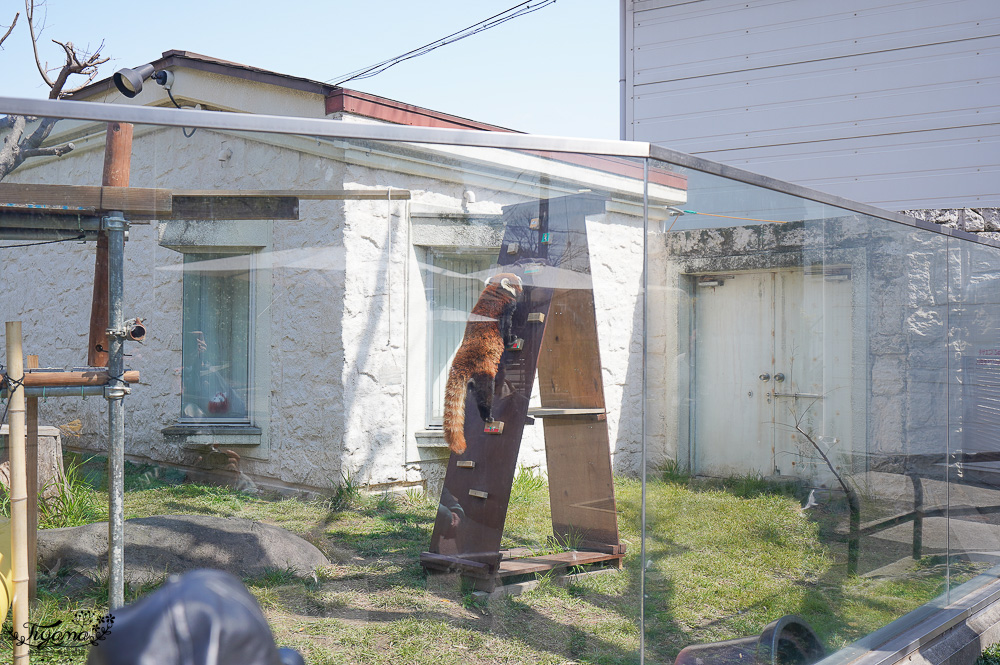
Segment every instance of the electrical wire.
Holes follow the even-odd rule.
[[[333,85],[338,86],[350,80],[370,78],[379,74],[401,62],[424,55],[436,49],[498,26],[506,22],[534,12],[554,4],[557,0],[541,0],[533,4],[529,0],[518,4],[504,11],[444,37],[397,56],[343,75],[324,81],[328,83],[336,81]]]
[[[0,250],[5,249],[31,247],[49,244],[81,240],[85,240],[86,236],[82,234],[74,237],[30,243],[26,243],[10,245],[0,245]]]
[[[0,417],[0,424],[6,421],[8,412],[14,392],[23,386],[23,379],[16,381],[11,379],[5,370],[4,366],[0,363],[0,372],[3,376],[0,386],[6,387],[8,391],[8,397],[4,406],[3,414]]]
[[[176,101],[173,96],[170,88],[165,88],[171,101],[177,109],[183,109]],[[185,127],[181,127],[183,135],[187,138],[191,138],[198,129],[194,127],[189,135]]]

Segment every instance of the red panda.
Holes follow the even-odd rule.
[[[493,422],[492,405],[495,388],[494,383],[503,351],[514,339],[512,331],[513,314],[522,291],[521,279],[512,273],[501,273],[491,277],[472,310],[462,342],[453,360],[446,386],[443,423],[445,440],[454,453],[463,454],[466,448],[464,433],[466,396],[468,387],[471,382],[481,418],[487,423]]]

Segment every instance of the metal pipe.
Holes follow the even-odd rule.
[[[345,139],[419,143],[607,155],[654,159],[855,212],[990,246],[1000,246],[1000,242],[971,233],[915,219],[911,217],[719,163],[645,142],[570,138],[502,132],[493,132],[383,124],[352,123],[319,118],[305,118],[243,113],[112,104],[93,102],[19,98],[0,96],[0,114],[7,114],[106,122],[128,122],[140,124],[257,132]]]
[[[640,440],[641,451],[640,466],[641,489],[640,502],[640,534],[639,609],[639,665],[645,665],[646,640],[645,635],[646,628],[645,615],[646,579],[648,572],[646,547],[647,529],[647,467],[648,449],[646,420],[648,416],[647,403],[648,386],[649,338],[648,325],[650,301],[649,246],[650,236],[649,211],[649,159],[644,159],[643,164],[643,226],[641,296],[642,336],[641,384],[643,393],[641,409]]]
[[[104,122],[122,122],[140,125],[158,125],[242,131],[261,131],[279,134],[366,140],[407,141],[433,144],[474,146],[643,157],[648,156],[649,143],[626,143],[605,139],[574,139],[562,137],[530,135],[513,132],[473,131],[466,129],[440,128],[385,124],[381,125],[337,121],[324,118],[307,118],[231,112],[99,103],[95,102],[15,98],[0,96],[0,114],[24,115]]]
[[[624,0],[620,0],[619,5],[619,110],[619,137],[622,141],[627,140],[627,130],[626,119],[627,67],[631,64],[631,60],[627,58],[628,52],[627,42],[630,38],[632,25],[626,27],[626,23],[630,17],[630,13],[627,7],[628,3]]]
[[[65,229],[8,228],[0,228],[0,241],[71,241],[75,240],[86,241],[96,240],[98,231],[80,231]]]
[[[128,392],[128,386],[124,380],[124,341],[127,333],[124,320],[124,239],[127,223],[120,211],[114,211],[104,220],[108,238],[108,332],[109,348],[108,365],[109,383],[105,387],[105,396],[108,401],[109,428],[109,608],[113,610],[124,605],[124,444],[125,440],[124,397]]]
[[[67,231],[88,232],[98,232],[101,227],[101,218],[94,216],[85,216],[63,215],[14,213],[5,210],[5,214],[0,216],[0,228],[24,228],[26,224],[30,224],[31,229],[59,229]]]
[[[105,385],[98,385],[96,386],[23,386],[25,397],[30,398],[70,397],[105,396]],[[0,392],[0,398],[6,399],[9,395],[5,389]]]

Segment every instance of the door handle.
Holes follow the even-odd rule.
[[[762,381],[768,381],[771,379],[771,375],[768,373],[763,373],[759,375],[759,379]]]
[[[819,394],[805,393],[786,393],[784,394],[775,392],[773,393],[774,397],[787,397],[794,398],[817,399],[823,399],[823,396]]]

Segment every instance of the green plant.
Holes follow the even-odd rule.
[[[547,487],[546,479],[542,474],[537,472],[534,468],[521,466],[517,474],[514,479],[511,492],[512,500],[529,498]]]
[[[262,575],[244,580],[247,585],[267,588],[271,588],[288,584],[300,581],[300,577],[294,569],[286,567],[287,568],[266,568]]]
[[[554,571],[550,570],[544,573],[536,573],[536,585],[533,590],[538,593],[546,594],[561,593],[565,593],[563,589],[556,583],[557,575]]]
[[[38,503],[40,528],[54,528],[84,525],[104,518],[104,509],[99,500],[98,494],[88,481],[82,467],[90,461],[73,458],[66,464],[63,476],[52,480],[42,489]],[[46,499],[45,492],[50,494]],[[50,488],[55,491],[49,493]]]
[[[573,551],[579,549],[584,540],[583,533],[573,527],[569,527],[566,532],[548,537],[548,542],[553,552],[560,552]]]
[[[681,484],[687,484],[691,479],[691,475],[688,469],[681,466],[677,460],[669,459],[663,465],[661,472],[661,477],[665,482],[669,482]]]
[[[640,530],[643,487],[638,478],[614,478],[620,540],[629,547],[622,568],[576,579],[566,588],[555,574],[541,577],[537,592],[491,599],[474,593],[473,582],[444,576],[431,586],[419,564],[420,553],[427,550],[437,508],[437,496],[398,496],[393,510],[376,510],[380,495],[352,497],[362,509],[330,513],[328,500],[242,494],[231,489],[193,484],[134,483],[126,494],[127,517],[189,513],[245,518],[279,525],[317,544],[332,560],[312,578],[300,579],[287,569],[271,569],[246,583],[263,608],[279,643],[301,649],[310,663],[412,663],[426,665],[476,663],[530,662],[551,665],[567,662],[628,664],[637,662]],[[891,578],[846,575],[843,564],[847,545],[837,528],[846,510],[801,511],[801,498],[756,475],[723,481],[671,482],[656,474],[646,480],[645,634],[649,658],[670,663],[683,645],[754,634],[778,615],[800,613],[815,629],[831,652],[940,595],[947,558],[932,556]],[[512,502],[504,533],[511,547],[526,547],[539,553],[551,552],[552,524],[546,482],[537,471],[521,469],[518,485],[521,500]],[[72,610],[107,606],[107,572],[100,572],[97,585],[88,585],[74,572],[59,568],[39,577],[39,620],[52,622]],[[93,488],[105,471],[92,463],[91,492],[97,504],[106,503],[106,495]],[[57,650],[43,650],[31,656],[39,665],[56,665]],[[128,599],[158,583],[128,587]],[[142,472],[156,482],[162,474]],[[953,582],[958,562],[950,563]],[[564,547],[578,540],[572,532]],[[341,491],[350,496],[351,481]]]
[[[387,491],[381,493],[376,501],[375,507],[378,512],[390,512],[396,509],[397,501],[397,496]]]
[[[427,494],[424,490],[417,488],[408,488],[406,491],[406,503],[409,505],[419,505],[427,502],[429,498]]]
[[[727,478],[724,482],[725,489],[737,497],[746,498],[752,498],[764,494],[771,493],[773,489],[773,484],[766,480],[760,472],[748,472],[745,474]]]
[[[341,474],[340,480],[333,483],[333,492],[327,503],[328,509],[332,512],[336,513],[354,508],[360,503],[361,495],[361,488],[351,473],[346,472]]]
[[[9,519],[11,515],[10,498],[10,490],[8,487],[0,485],[0,515]]]
[[[982,653],[976,662],[976,665],[1000,665],[1000,643],[994,643],[983,649]]]

